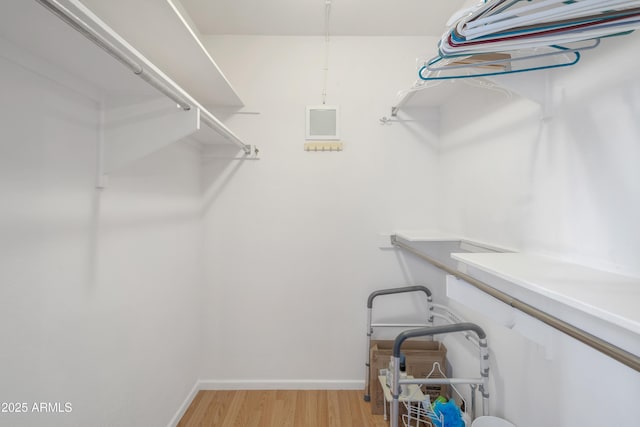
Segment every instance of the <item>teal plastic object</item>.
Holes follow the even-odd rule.
[[[435,427],[464,427],[464,423],[461,412],[459,408],[453,399],[446,402],[436,401],[433,407],[433,410],[437,417],[433,420]],[[441,417],[443,421],[439,421]]]

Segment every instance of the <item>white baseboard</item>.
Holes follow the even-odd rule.
[[[355,390],[364,389],[364,380],[200,380],[201,390]]]
[[[186,412],[197,394],[201,390],[363,390],[365,384],[363,380],[198,380],[181,405],[167,427],[176,427],[179,422]]]
[[[176,427],[179,422],[184,415],[191,404],[193,400],[197,394],[201,389],[201,385],[199,380],[198,380],[183,402],[170,422],[169,421],[168,427]]]

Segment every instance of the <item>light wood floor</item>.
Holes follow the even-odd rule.
[[[381,427],[386,427],[390,424],[384,420],[382,415],[371,415],[370,404],[363,401],[363,392],[356,390],[340,390],[300,391],[296,390],[276,391],[250,391],[244,390],[226,391],[199,391],[177,427],[205,426],[210,427]]]

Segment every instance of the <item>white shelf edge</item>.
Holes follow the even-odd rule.
[[[127,4],[127,12],[123,13],[122,7],[117,3],[100,0],[82,0],[83,5],[90,10],[116,32],[136,46],[142,54],[161,69],[202,104],[211,107],[228,107],[241,108],[244,104],[227,78],[199,39],[196,29],[191,28],[187,12],[177,0],[130,0]]]
[[[461,247],[468,246],[468,250],[475,252],[488,252],[507,253],[516,252],[515,250],[501,246],[488,243],[437,230],[401,230],[396,232],[392,233],[398,237],[410,243],[447,242],[460,242]]]
[[[179,0],[166,0],[180,21],[191,36],[198,47],[204,56],[211,64],[215,69],[220,77],[226,84],[237,99],[237,100],[230,104],[228,103],[222,105],[234,107],[244,107],[245,105],[235,89],[222,70],[215,61],[200,39],[200,35],[195,26],[187,11]],[[205,104],[214,104],[203,100]]]
[[[104,182],[102,176],[119,168],[125,164],[171,143],[179,141],[200,130],[202,122],[223,138],[223,142],[235,144],[244,150],[245,155],[250,154],[251,148],[183,89],[93,13],[77,0],[57,0],[53,3],[60,5],[69,13],[83,22],[85,27],[136,63],[144,70],[142,79],[115,58],[104,52],[84,35],[35,1],[24,2],[15,0],[5,17],[5,24],[20,20],[28,20],[43,30],[38,34],[6,25],[2,28],[15,39],[26,38],[28,47],[35,48],[35,52],[20,52],[20,47],[3,41],[0,45],[5,47],[3,55],[38,74],[50,74],[55,79],[61,78],[61,83],[68,88],[75,74],[84,94],[96,101],[102,111],[103,120],[100,140],[103,145],[100,149],[104,154],[99,165],[98,182]],[[99,65],[95,68],[106,75],[92,75],[93,81],[103,81],[102,90],[94,90],[91,84],[83,85],[82,72],[92,68],[68,71],[70,65],[64,62],[67,57],[59,51],[50,54],[51,47],[66,46],[80,51],[67,52],[94,61]],[[120,96],[115,102],[105,95],[105,91],[135,92],[127,102]],[[191,106],[187,112],[175,108],[174,97]],[[158,83],[172,94],[171,99],[157,89]],[[118,87],[116,83],[123,83],[123,88]],[[149,79],[158,82],[150,84]],[[45,59],[38,58],[40,53]],[[144,138],[139,135],[153,136]]]
[[[460,253],[440,245],[441,241],[435,240],[428,242],[416,240],[412,242],[400,241],[400,236],[396,244],[462,280],[467,280],[476,288],[514,309],[515,324],[503,326],[521,328],[522,334],[535,341],[552,330],[558,330],[638,371],[640,348],[640,312],[637,308],[640,297],[640,278],[621,275],[531,254],[521,253]],[[524,261],[538,260],[538,263],[519,265],[513,259]],[[558,286],[557,280],[566,281]],[[544,326],[543,330],[535,329]]]
[[[575,264],[558,261],[554,259],[537,255],[519,253],[513,254],[463,254],[453,253],[452,258],[457,261],[534,293],[550,299],[611,324],[640,335],[640,314],[635,303],[635,308],[627,307],[620,307],[620,301],[614,298],[602,299],[622,290],[627,291],[624,303],[640,302],[640,278],[624,276]],[[576,290],[576,284],[583,286]],[[627,314],[622,315],[620,311]]]
[[[391,233],[409,242],[453,242],[460,241],[463,239],[458,236],[436,230],[401,230]]]
[[[445,103],[441,101],[447,97],[456,90],[456,82],[441,80],[443,81],[426,82],[416,81],[412,87],[408,89],[399,97],[397,102],[391,108],[391,117],[397,117],[398,113],[406,107],[411,108],[421,107],[422,108],[437,108]],[[411,105],[416,96],[418,98],[428,98],[427,102],[418,102],[417,105]]]
[[[231,143],[237,145],[244,150],[248,155],[252,148],[245,143],[234,133],[180,86],[124,39],[96,15],[78,0],[57,0],[61,2],[68,2],[78,12],[82,14],[81,19],[87,19],[89,25],[95,25],[99,31],[114,42],[150,70],[154,76],[183,96],[191,104],[193,108],[197,109],[198,123],[203,123],[219,134]]]
[[[533,73],[525,80],[510,75],[459,79],[427,81],[416,81],[412,87],[405,91],[391,108],[391,116],[396,117],[401,110],[412,108],[438,108],[453,101],[457,94],[465,90],[464,84],[483,90],[490,90],[502,92],[509,97],[516,94],[541,106],[543,118],[547,118],[552,115],[554,106],[560,102],[562,95],[561,90],[554,88],[551,76],[548,72]]]

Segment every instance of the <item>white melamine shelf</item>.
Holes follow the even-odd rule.
[[[192,136],[200,142],[214,144],[236,144],[248,155],[252,149],[207,110],[190,94],[78,0],[56,0],[51,2],[61,18],[35,0],[5,0],[0,18],[0,57],[9,61],[95,102],[102,115],[100,130],[101,157],[98,175],[99,186],[103,186],[102,177],[131,162],[167,145]],[[167,54],[179,53],[183,48],[179,46],[175,49],[158,41]],[[176,23],[183,25],[169,4],[163,1],[151,3],[166,4],[166,12],[170,11]],[[218,98],[222,102],[235,102],[234,99]],[[72,21],[75,29],[64,20]],[[91,40],[81,32],[89,33]],[[143,21],[150,22],[148,15]],[[161,21],[153,25],[164,25]]]
[[[561,304],[579,311],[609,324],[614,325],[636,334],[640,334],[640,278],[620,275],[575,264],[568,263],[537,255],[518,253],[493,254],[488,253],[467,253],[463,254],[451,254],[454,259],[468,266]]]
[[[518,331],[525,337],[546,347],[547,356],[551,357],[554,339],[551,331],[555,328],[637,370],[640,352],[640,278],[613,273],[538,255],[506,251],[495,247],[437,232],[397,232],[394,244],[408,251],[447,272],[447,296],[507,327]]]
[[[402,108],[437,107],[446,104],[456,97],[465,87],[458,82],[450,81],[441,81],[439,82],[430,82],[420,89],[409,92],[403,95],[399,100],[398,104],[402,105]]]
[[[131,57],[149,72],[164,81],[169,81],[203,110],[203,105],[239,107],[243,104],[222,73],[166,0],[154,1],[132,1],[118,7],[118,2],[56,0],[59,4],[71,11],[91,28]],[[150,100],[159,96],[158,91],[143,81],[118,61],[49,11],[35,0],[5,0],[0,18],[0,37],[32,56],[61,71],[53,77],[57,80],[66,80],[60,75],[66,73],[70,82],[67,86],[110,106],[122,106]],[[108,14],[119,28],[115,28],[103,20],[103,16],[85,5],[89,2],[96,8]],[[133,11],[138,9],[141,13],[135,22]],[[154,32],[149,29],[151,25],[157,28]]]
[[[135,46],[137,50],[195,98],[199,102],[207,107],[242,107],[243,103],[219,67],[200,41],[195,29],[190,26],[190,19],[177,0],[129,0],[125,2],[98,0],[81,0],[87,7],[121,36]]]
[[[454,242],[463,240],[460,237],[447,233],[435,230],[403,230],[393,233],[398,237],[409,242]]]
[[[0,36],[3,40],[0,55],[56,82],[99,103],[115,106],[127,105],[139,102],[143,102],[162,96],[152,87],[141,80],[123,65],[34,0],[5,0],[0,17]]]
[[[458,242],[463,250],[474,252],[496,252],[500,253],[513,252],[513,250],[478,241],[455,235],[451,233],[434,230],[403,230],[393,233],[397,237],[409,243],[443,243]]]
[[[392,107],[392,115],[394,111],[422,109],[429,108],[436,109],[447,104],[454,104],[464,102],[469,99],[485,94],[487,90],[497,91],[498,89],[504,96],[510,96],[510,91],[497,85],[497,84],[486,79],[460,79],[454,80],[428,81],[416,89],[406,92],[399,97],[394,107]]]
[[[469,99],[477,99],[489,92],[494,92],[507,99],[515,95],[523,97],[545,107],[551,100],[551,77],[546,71],[538,73],[527,73],[527,79],[522,79],[512,75],[506,75],[478,78],[465,78],[445,80],[420,82],[421,86],[416,86],[418,90],[412,90],[403,93],[392,108],[392,116],[403,110],[428,109],[436,109],[448,104],[454,105],[463,103]]]

